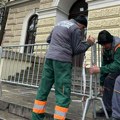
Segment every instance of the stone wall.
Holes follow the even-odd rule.
[[[107,30],[112,34],[115,36],[119,36],[120,38],[120,6],[118,5],[114,6],[111,6],[97,9],[89,10],[88,23],[88,36],[89,34],[95,37],[97,41],[97,39],[98,33],[102,30],[106,29]],[[91,58],[90,53],[90,49],[87,53],[86,58],[87,56],[87,64],[90,64],[90,60]]]
[[[97,36],[100,30],[106,29],[107,30],[112,33],[112,34],[116,36],[120,36],[120,6],[112,6],[114,7],[110,7],[101,9],[93,10],[89,11],[89,15],[88,19],[89,17],[88,21],[89,19],[88,30],[88,34],[92,34],[93,35],[97,38]]]
[[[38,1],[29,2],[13,6],[12,8],[11,6],[9,12],[7,22],[5,29],[5,32],[3,40],[2,45],[20,45],[20,41],[21,35],[22,30],[23,22],[26,16],[32,11],[36,9],[44,9],[48,8],[52,6],[52,1],[54,0],[41,0],[40,2]],[[41,28],[38,27],[44,26],[44,27],[46,26],[41,24],[45,24],[44,20],[40,21],[42,22],[38,21],[38,23],[37,38],[36,38],[38,42],[38,36],[43,35],[44,35],[43,32],[40,32]],[[48,18],[51,20],[52,22],[52,18]],[[48,34],[48,32],[44,33],[47,34]],[[41,42],[43,39],[42,37],[42,39]],[[51,29],[50,27],[49,29]],[[53,27],[53,24],[52,25]],[[47,29],[48,31],[48,28]]]
[[[37,27],[39,28],[37,30],[36,43],[45,43],[46,41],[46,39],[54,26],[56,21],[55,17],[47,17],[49,18],[44,18],[39,20],[38,23]]]

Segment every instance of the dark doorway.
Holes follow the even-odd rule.
[[[28,23],[27,34],[25,44],[35,44],[36,31],[38,19],[38,15],[33,15],[30,19]],[[34,47],[32,46],[28,46],[24,48],[24,53],[33,53],[34,51]]]
[[[74,18],[80,15],[84,15],[87,16],[88,14],[88,6],[87,2],[84,1],[86,0],[77,0],[72,6],[69,12],[69,18],[68,16],[69,19]]]

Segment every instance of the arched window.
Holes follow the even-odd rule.
[[[0,11],[0,31],[1,29],[1,25],[2,27],[3,20],[5,13],[5,8],[1,8]]]
[[[88,4],[84,1],[86,0],[77,0],[72,6],[69,12],[69,19],[74,18],[80,15],[84,15],[87,16],[88,14]]]
[[[1,7],[3,8],[0,8],[0,45],[1,45],[3,38],[5,27],[7,19],[9,9],[5,7]]]
[[[28,24],[27,33],[26,37],[25,44],[35,44],[36,31],[38,19],[38,15],[33,15],[29,20]],[[25,47],[24,52],[24,53],[28,52],[26,53],[30,53],[34,52],[34,48],[32,47]]]

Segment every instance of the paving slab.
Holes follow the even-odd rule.
[[[37,92],[37,88],[33,88],[29,87],[20,86],[13,84],[14,85],[10,84],[2,83],[2,96],[0,98],[0,117],[2,117],[7,120],[22,120],[26,119],[31,120],[31,113],[35,97]],[[81,120],[82,114],[82,104],[80,103],[75,102],[71,102],[69,109],[69,111],[67,115],[67,118],[70,120]],[[52,116],[54,112],[55,101],[55,97],[54,92],[52,92],[49,94],[48,101],[46,108],[46,120],[52,120]],[[93,106],[90,106],[90,108],[87,115],[86,120],[94,120],[93,115]],[[81,97],[79,96],[72,95],[71,99],[72,98],[73,99],[81,100]],[[11,117],[7,118],[6,116],[11,116],[13,115],[15,117],[15,115],[19,116],[20,118],[13,118],[9,119]],[[107,120],[104,118],[98,118],[95,120]],[[99,106],[99,103],[97,103],[97,110]],[[3,111],[3,115],[2,113]]]

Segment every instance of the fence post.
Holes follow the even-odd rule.
[[[0,77],[0,96],[2,96],[2,82]],[[0,45],[0,64],[1,64],[2,52],[2,47]]]

